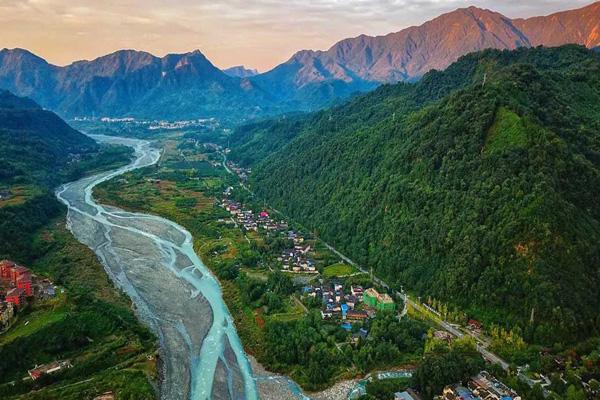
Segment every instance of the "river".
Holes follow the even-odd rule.
[[[155,164],[160,159],[160,152],[146,141],[104,136],[92,136],[99,142],[126,145],[135,149],[135,159],[128,165],[119,169],[91,176],[63,185],[57,189],[56,195],[68,208],[67,225],[75,237],[94,251],[102,262],[108,276],[134,300],[138,317],[157,334],[160,342],[161,375],[160,398],[164,400],[245,399],[253,400],[259,397],[249,361],[244,351],[231,317],[223,300],[219,284],[194,251],[192,237],[188,231],[171,221],[155,216],[129,212],[96,203],[92,196],[92,189],[99,184],[129,171]]]

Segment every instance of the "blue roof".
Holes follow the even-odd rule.
[[[394,395],[396,400],[415,400],[408,392],[404,391],[405,392],[396,392]]]
[[[351,324],[347,322],[345,324],[344,322],[341,326],[344,330],[349,331],[352,329],[352,324]]]
[[[469,390],[463,387],[458,387],[456,390],[458,395],[464,400],[475,400],[475,398]]]

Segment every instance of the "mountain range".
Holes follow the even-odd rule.
[[[463,55],[486,48],[509,49],[542,45],[551,46],[574,43],[592,48],[600,45],[600,1],[586,7],[545,16],[525,19],[510,19],[493,11],[472,7],[457,10],[440,16],[419,26],[410,27],[384,36],[360,36],[340,41],[326,51],[303,50],[295,54],[287,61],[267,72],[260,74],[242,67],[234,67],[221,72],[199,51],[183,54],[171,54],[161,58],[139,51],[123,50],[89,61],[78,61],[63,67],[53,65],[24,49],[0,50],[0,88],[7,89],[19,95],[31,97],[44,107],[51,109],[66,117],[99,115],[165,118],[215,117],[237,122],[248,119],[290,111],[314,110],[361,92],[371,90],[383,83],[417,80],[430,69],[443,69]]]
[[[224,118],[232,114],[249,117],[261,115],[261,105],[270,104],[269,96],[247,79],[228,76],[216,67],[199,51],[183,54],[172,54],[159,58],[145,52],[130,50],[123,50],[89,61],[79,61],[64,67],[52,65],[24,49],[0,50],[0,86],[19,95],[31,97],[44,106],[68,117],[99,115],[131,115],[158,118],[196,118],[200,116],[214,116]]]

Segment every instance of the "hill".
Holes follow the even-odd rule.
[[[7,91],[0,91],[0,146],[3,150],[0,156],[0,184],[30,183],[46,185],[57,182],[58,176],[57,172],[65,167],[70,162],[84,154],[99,150],[97,144],[88,137],[73,129],[55,114],[42,108],[30,99],[17,97]]]
[[[27,257],[31,246],[30,237],[35,230],[50,219],[60,214],[60,206],[53,193],[55,186],[65,181],[78,179],[85,171],[92,171],[100,166],[126,162],[131,154],[127,149],[100,147],[94,140],[73,129],[55,114],[42,108],[30,99],[18,97],[6,91],[0,91],[0,181],[0,260],[4,257]]]
[[[505,51],[490,50],[465,56],[442,72],[432,71],[416,84],[386,85],[343,106],[293,120],[272,121],[241,128],[231,138],[235,146],[231,157],[253,165],[251,184],[256,193],[339,249],[395,285],[448,303],[451,310],[461,310],[488,323],[520,327],[529,341],[550,343],[597,333],[600,322],[599,260],[600,216],[600,55],[577,45],[551,49],[540,48]],[[256,161],[253,151],[265,158]]]

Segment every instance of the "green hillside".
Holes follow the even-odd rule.
[[[7,91],[0,91],[0,244],[0,257],[27,257],[32,232],[54,217],[60,214],[59,202],[55,199],[53,191],[59,183],[77,179],[85,172],[89,172],[99,167],[127,161],[131,153],[127,148],[100,147],[92,139],[73,129],[55,114],[42,108],[30,99],[15,96]]]
[[[254,191],[359,262],[372,268],[385,279],[422,295],[431,296],[486,322],[521,326],[527,341],[545,342],[589,336],[600,328],[600,143],[600,55],[575,45],[558,48],[521,49],[512,52],[490,50],[465,56],[443,72],[430,72],[419,83],[386,86],[340,107],[303,117],[265,122],[239,129],[232,137],[232,158],[254,166],[251,184]]]

